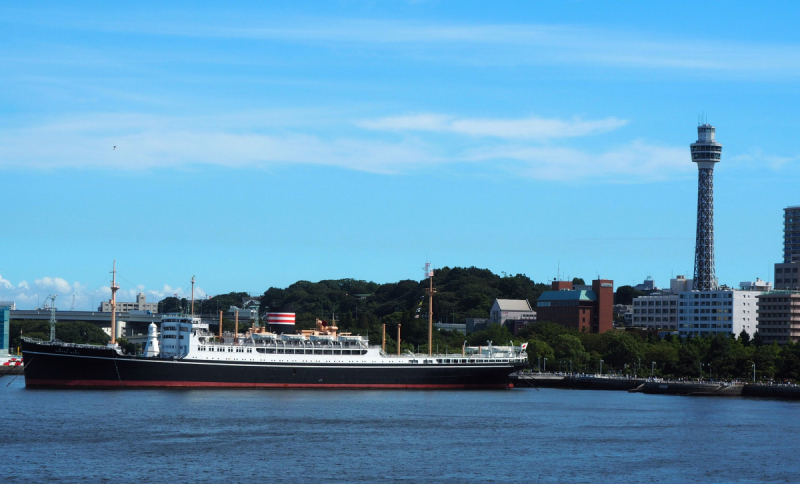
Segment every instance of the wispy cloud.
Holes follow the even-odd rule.
[[[775,170],[779,170],[789,165],[800,164],[800,155],[792,156],[784,156],[768,154],[760,150],[751,151],[753,152],[732,156],[730,161],[742,163],[742,165],[756,169],[762,169],[765,165]]]
[[[509,64],[586,65],[666,70],[696,71],[729,75],[738,73],[770,80],[776,76],[793,77],[800,75],[800,44],[743,42],[736,39],[681,38],[667,37],[641,31],[628,31],[559,24],[463,24],[342,18],[310,19],[289,19],[261,18],[257,15],[233,19],[220,14],[212,20],[200,16],[173,18],[167,13],[146,20],[112,19],[107,17],[79,16],[66,14],[58,17],[58,28],[99,31],[114,34],[225,39],[291,43],[341,49],[351,47],[373,51],[391,49],[406,57],[429,60],[500,65]],[[50,19],[34,16],[16,19],[20,23],[50,24]]]
[[[356,123],[362,127],[375,130],[447,132],[479,137],[487,137],[542,140],[561,138],[582,137],[612,131],[626,125],[627,121],[612,117],[600,120],[587,121],[579,118],[568,121],[557,119],[550,119],[534,116],[518,119],[460,118],[441,114],[428,113],[422,114],[380,118],[373,120],[366,120]]]
[[[346,126],[358,125],[364,129],[340,136],[306,133],[299,125],[292,131],[248,132],[236,123],[211,127],[204,119],[130,115],[97,115],[53,122],[44,126],[7,130],[0,134],[0,169],[73,169],[144,170],[209,165],[238,169],[292,164],[329,166],[381,174],[399,174],[429,169],[433,166],[463,164],[478,173],[506,174],[544,180],[637,182],[668,178],[692,169],[684,149],[659,146],[638,141],[611,149],[593,151],[584,147],[549,145],[559,138],[584,137],[620,128],[628,122],[613,117],[597,120],[574,119],[567,121],[532,116],[521,119],[463,118],[435,114],[384,117],[366,121],[343,121]],[[375,139],[375,130],[399,132],[397,139]],[[441,137],[443,133],[471,139],[469,144]],[[36,284],[55,284],[60,281],[37,280]],[[237,119],[232,115],[223,115],[219,119]],[[322,132],[341,130],[339,126]]]
[[[501,146],[477,149],[466,155],[467,159],[484,162],[493,161],[503,161],[510,162],[506,167],[518,175],[541,180],[615,182],[625,183],[660,180],[670,178],[678,174],[691,172],[695,167],[687,161],[686,149],[681,148],[667,147],[648,144],[642,141],[637,141],[610,150],[594,153],[567,147],[531,146]]]
[[[304,164],[333,166],[377,173],[392,173],[401,172],[421,164],[436,161],[431,148],[412,140],[393,142],[343,136],[334,138],[301,132],[259,132],[258,127],[252,127],[249,131],[234,125],[210,127],[204,119],[130,115],[100,115],[81,117],[35,127],[6,130],[0,136],[0,168],[23,169],[93,168],[135,170],[193,165],[214,165],[230,167],[260,167],[279,164]]]

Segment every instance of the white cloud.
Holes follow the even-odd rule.
[[[107,301],[110,297],[110,289],[106,284],[90,291],[87,285],[76,281],[70,285],[64,278],[47,276],[34,280],[33,287],[24,281],[15,286],[0,276],[0,288],[4,289],[1,299],[14,301],[18,309],[33,309],[45,303],[46,299],[50,294],[57,293],[56,307],[62,310],[69,310],[74,306],[75,310],[95,310],[101,301]],[[176,294],[180,297],[191,298],[191,292],[190,288],[175,287],[165,284],[159,289],[150,289],[145,285],[139,284],[132,287],[123,287],[117,293],[117,301],[135,301],[138,293],[145,292],[148,302],[157,302],[167,297],[171,297]],[[205,299],[208,295],[202,287],[195,286],[195,302]]]
[[[665,179],[679,172],[689,173],[695,168],[691,163],[687,163],[686,149],[649,145],[640,140],[602,153],[594,154],[572,148],[531,146],[510,146],[494,147],[474,150],[466,155],[466,159],[473,161],[504,161],[508,163],[507,168],[519,175],[544,180],[577,181],[629,182]]]
[[[34,280],[35,285],[47,290],[54,290],[58,293],[63,294],[72,294],[72,287],[67,281],[62,278],[58,277],[53,278],[49,277],[42,277],[44,278]]]
[[[519,119],[493,118],[461,118],[439,114],[422,114],[411,116],[386,117],[357,123],[368,130],[359,132],[348,138],[328,139],[322,136],[299,133],[248,133],[226,126],[213,130],[193,118],[178,120],[156,116],[102,115],[55,122],[42,127],[7,130],[0,135],[0,168],[66,169],[70,168],[136,170],[202,165],[214,165],[232,168],[252,167],[261,168],[282,164],[324,165],[382,174],[395,174],[430,168],[437,164],[467,163],[495,172],[506,170],[532,178],[550,180],[646,181],[670,177],[693,166],[686,162],[685,149],[650,145],[641,141],[601,152],[548,145],[561,137],[589,136],[620,128],[628,122],[612,117],[595,120],[566,120],[531,117]],[[372,130],[392,130],[404,134],[399,141],[369,139]],[[53,287],[59,293],[68,293],[67,281],[44,278],[35,282],[37,286]],[[442,133],[471,137],[470,148],[441,138]],[[184,291],[166,287],[151,294],[161,297]]]
[[[441,114],[430,113],[424,114],[390,117],[362,121],[357,123],[361,127],[376,130],[447,132],[479,137],[494,137],[499,138],[544,140],[558,138],[580,137],[608,132],[626,125],[627,121],[612,117],[600,120],[588,121],[576,118],[571,121],[543,118],[535,116],[521,119],[461,118]]]

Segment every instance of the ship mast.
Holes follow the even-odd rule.
[[[116,272],[115,267],[115,259],[114,261],[112,270],[111,297],[111,343],[112,345],[116,344],[116,292],[119,288],[115,281]]]
[[[195,277],[193,274],[191,281],[191,316],[193,319],[194,313],[194,291]]]
[[[433,271],[430,262],[426,262],[425,267],[425,273],[427,278],[428,276],[430,283],[429,288],[425,290],[429,297],[429,335],[428,342],[429,356],[432,356],[432,338],[433,316],[433,310],[432,306],[433,302],[433,295],[436,291],[433,286]]]
[[[55,330],[56,324],[56,310],[55,301],[58,295],[51,295],[47,298],[51,301],[50,304],[50,341],[52,342],[56,340],[55,334],[56,334]]]

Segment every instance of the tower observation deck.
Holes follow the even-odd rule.
[[[709,291],[717,288],[717,280],[715,274],[714,251],[714,218],[713,195],[713,172],[715,164],[719,162],[721,157],[722,145],[715,141],[715,127],[708,124],[698,125],[698,140],[690,145],[693,162],[697,163],[699,172],[698,181],[698,193],[695,262],[694,267],[694,290]]]

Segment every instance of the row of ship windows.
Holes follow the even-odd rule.
[[[199,351],[218,352],[223,352],[252,353],[252,348],[247,348],[240,346],[199,346],[198,349]]]
[[[321,349],[267,348],[258,348],[257,346],[256,351],[263,354],[280,354],[335,355],[366,355],[368,351],[363,349],[359,350],[341,349]],[[199,346],[198,351],[220,352],[252,353],[253,348],[237,347],[230,346],[226,347],[220,346]]]
[[[475,360],[465,359],[437,359],[436,361],[439,363],[443,363],[447,364],[449,363],[456,364],[479,363],[506,363],[510,361],[507,359],[479,359]]]

